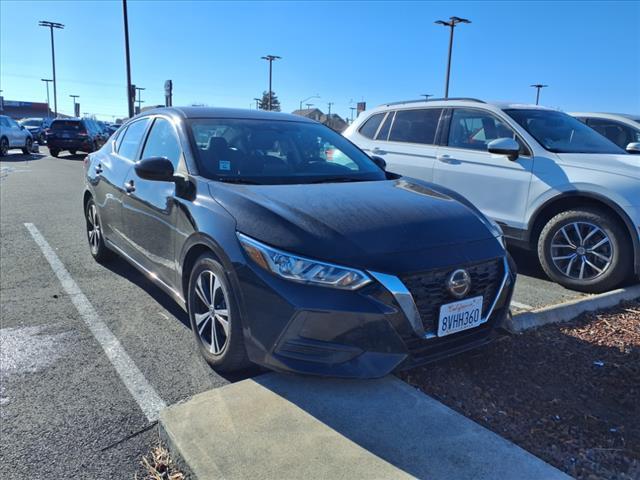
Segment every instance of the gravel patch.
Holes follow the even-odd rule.
[[[445,404],[506,438],[570,475],[580,479],[614,479],[627,480],[640,478],[640,301],[626,303],[607,311],[587,313],[568,323],[550,325],[503,339],[487,347],[438,363],[403,372],[399,377]]]

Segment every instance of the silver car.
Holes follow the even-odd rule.
[[[32,151],[33,139],[31,133],[23,126],[20,125],[14,120],[8,116],[0,115],[0,157],[5,157],[10,149],[22,149],[23,154],[28,154]]]

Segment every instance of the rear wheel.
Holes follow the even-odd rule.
[[[623,225],[609,213],[596,208],[586,208],[563,212],[550,219],[541,232],[538,242],[538,254],[542,267],[551,279],[568,288],[591,293],[599,293],[617,287],[632,274],[632,250],[629,237]]]
[[[70,150],[69,152],[70,154],[75,156],[76,154],[76,150]]]
[[[60,152],[58,149],[50,149],[49,151],[51,155],[51,156],[55,157],[59,157],[58,156]]]
[[[196,261],[190,276],[188,291],[188,308],[191,326],[201,352],[209,364],[217,370],[227,372],[241,369],[247,367],[249,363],[246,353],[240,315],[226,274],[222,266],[209,254],[205,254]]]
[[[3,157],[7,155],[9,148],[9,144],[7,138],[3,137],[0,140],[0,157]]]
[[[33,141],[31,137],[27,137],[27,138],[25,141],[25,145],[22,149],[23,154],[30,154],[32,150]]]
[[[111,256],[112,252],[105,245],[100,221],[98,211],[93,199],[89,199],[86,206],[85,212],[87,236],[91,254],[97,262],[102,263],[108,260]]]

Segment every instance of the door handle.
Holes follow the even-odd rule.
[[[135,187],[134,182],[135,181],[131,180],[125,184],[125,190],[127,193],[131,193],[135,191]]]
[[[449,155],[443,154],[444,155],[439,155],[437,156],[437,160],[444,163],[451,163],[452,159],[453,160]]]
[[[103,169],[101,164],[98,164],[95,168],[95,173],[99,175],[100,174],[103,172]]]
[[[379,155],[383,155],[387,153],[387,152],[383,150],[378,148],[379,147],[375,147],[374,149],[373,147],[372,153]]]

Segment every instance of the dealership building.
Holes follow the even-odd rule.
[[[32,117],[43,118],[53,116],[48,107],[47,103],[6,100],[3,99],[0,103],[0,114],[8,116],[16,120]]]

